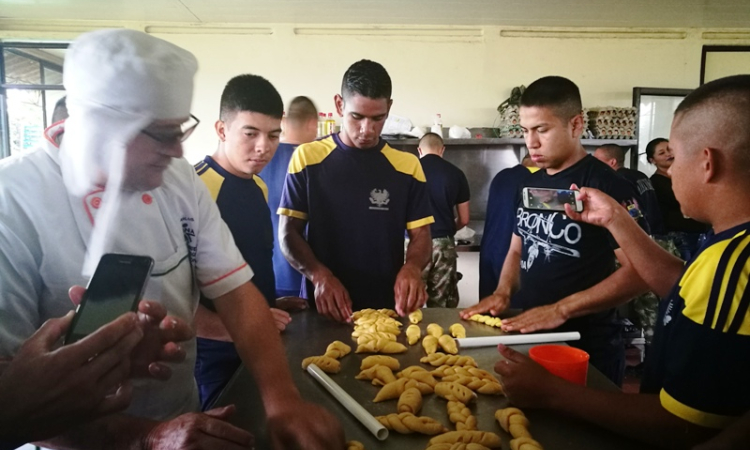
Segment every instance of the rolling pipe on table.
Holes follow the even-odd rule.
[[[314,378],[356,418],[375,436],[380,440],[385,440],[388,436],[388,430],[334,381],[315,364],[310,364],[306,370]]]
[[[496,346],[499,344],[508,345],[516,345],[542,343],[558,342],[580,340],[580,333],[576,332],[563,332],[561,333],[542,333],[530,334],[508,335],[493,336],[462,338],[456,340],[461,348]]]

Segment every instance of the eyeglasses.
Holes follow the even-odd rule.
[[[166,145],[173,145],[179,142],[184,142],[193,132],[200,122],[198,118],[191,114],[190,115],[190,119],[184,123],[180,125],[180,132],[178,133],[166,135],[156,134],[143,129],[141,132],[156,141]]]

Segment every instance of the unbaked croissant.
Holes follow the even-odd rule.
[[[361,442],[354,440],[351,441],[347,442],[347,445],[346,450],[365,450],[364,446]]]
[[[406,368],[396,374],[398,378],[410,377],[411,374],[418,372],[427,372],[429,373],[426,369],[420,366],[414,365]]]
[[[407,351],[407,348],[402,344],[394,341],[383,339],[379,339],[377,340],[371,341],[361,344],[357,348],[356,353],[383,353],[390,354],[403,353]]]
[[[382,365],[376,365],[372,367],[362,371],[357,376],[356,374],[355,379],[364,380],[372,380],[372,384],[377,386],[380,385],[384,385],[397,380],[390,368]]]
[[[397,405],[397,410],[399,413],[406,412],[414,414],[418,414],[422,406],[422,393],[416,388],[412,387],[404,390],[404,391],[400,396]]]
[[[351,352],[351,347],[344,343],[337,340],[329,344],[324,355],[335,359],[339,359],[345,356]]]
[[[497,380],[493,381],[476,377],[471,377],[459,375],[451,375],[453,376],[443,377],[441,381],[451,381],[464,386],[478,393],[489,395],[500,395],[504,393],[501,385]]]
[[[449,355],[440,352],[428,355],[420,359],[420,362],[432,365],[434,368],[442,365],[461,366],[468,366],[477,367],[477,363],[471,356]]]
[[[529,422],[524,413],[519,408],[509,407],[508,408],[500,409],[495,412],[495,417],[502,429],[509,433],[514,438],[519,438],[524,437],[531,438],[531,435],[528,429],[529,425]]]
[[[364,343],[375,340],[382,339],[393,341],[397,341],[397,336],[394,334],[383,332],[374,332],[370,333],[360,334],[356,339],[358,345],[364,344]]]
[[[420,433],[427,435],[435,435],[444,432],[448,430],[439,422],[434,419],[425,416],[419,417],[409,413],[396,413],[376,417],[377,420],[387,428],[402,434]]]
[[[392,357],[383,355],[373,355],[367,357],[363,359],[360,366],[360,370],[368,369],[376,365],[382,365],[387,367],[394,371],[400,369],[400,364],[398,360]]]
[[[477,430],[477,421],[476,417],[472,415],[470,410],[464,403],[457,401],[449,400],[447,403],[447,410],[450,421],[456,425],[456,430]]]
[[[392,399],[399,398],[405,390],[411,387],[415,387],[424,395],[432,393],[435,390],[430,386],[424,383],[408,378],[402,378],[387,384],[382,387],[372,402],[379,402]]]
[[[510,441],[511,450],[543,450],[541,444],[530,437],[519,437]]]
[[[466,338],[466,330],[464,326],[459,323],[455,323],[449,327],[449,331],[451,335],[455,338]]]
[[[417,324],[422,321],[423,315],[422,311],[423,310],[419,309],[415,311],[411,313],[410,313],[408,317],[410,322],[413,324]]]
[[[443,328],[439,325],[435,323],[432,323],[428,325],[426,329],[426,333],[435,337],[435,338],[439,338],[443,333]]]
[[[429,355],[433,354],[437,351],[438,343],[438,339],[432,335],[428,335],[423,338],[422,343],[424,349],[426,354]]]
[[[468,319],[474,321],[495,327],[501,328],[502,323],[502,319],[486,315],[474,314]]]
[[[456,342],[451,336],[444,334],[438,338],[438,342],[443,350],[445,352],[451,354],[457,354],[458,350]]]
[[[340,370],[340,363],[338,360],[325,356],[314,356],[306,358],[302,361],[302,369],[305,371],[310,364],[314,364],[318,367],[325,372],[330,373],[338,373]]]
[[[416,380],[429,385],[434,388],[437,383],[437,381],[431,373],[421,367],[417,366],[411,366],[396,374],[400,378],[408,378]]]
[[[416,344],[419,340],[421,336],[421,331],[418,325],[412,325],[407,328],[405,333],[409,344],[412,345]]]
[[[459,442],[468,444],[473,443],[479,444],[489,448],[499,448],[501,445],[501,437],[494,433],[481,431],[462,430],[460,431],[452,431],[433,437],[429,442],[430,445],[442,443],[454,443]]]
[[[466,444],[464,443],[440,443],[434,444],[428,446],[426,450],[490,450],[489,448],[479,444],[473,443]]]
[[[475,399],[476,398],[476,394],[468,388],[457,383],[453,382],[440,382],[435,385],[434,390],[437,395],[448,400],[459,401],[466,404]]]
[[[371,315],[382,316],[397,318],[398,314],[394,310],[388,309],[382,309],[376,310],[371,308],[367,308],[353,313],[352,316],[352,320],[357,320],[357,319]]]

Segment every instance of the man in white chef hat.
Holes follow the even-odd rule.
[[[70,286],[85,284],[102,254],[111,252],[151,256],[156,262],[144,296],[162,303],[175,319],[162,322],[159,334],[151,332],[158,353],[160,341],[183,322],[192,323],[200,291],[212,299],[244,362],[257,382],[267,415],[271,441],[286,448],[327,449],[344,447],[342,428],[329,412],[303,401],[291,378],[280,339],[266,301],[251,282],[252,269],[245,263],[208,192],[189,163],[182,158],[182,143],[199,122],[190,113],[196,61],[192,54],[167,42],[133,30],[102,30],[82,35],[69,46],[63,72],[70,118],[46,131],[50,137],[65,129],[61,149],[50,138],[42,149],[0,162],[0,357],[9,356],[48,318],[61,316],[74,307],[67,296]],[[193,338],[180,344],[186,356],[183,363],[149,366],[154,377],[134,380],[133,401],[125,414],[106,417],[76,428],[44,445],[71,448],[185,448],[190,442],[191,448],[251,448],[252,435],[225,422],[233,407],[218,408],[200,415],[192,371],[195,360],[195,342]],[[158,381],[166,372],[172,372],[169,381]]]

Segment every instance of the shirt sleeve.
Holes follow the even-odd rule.
[[[470,200],[470,190],[468,182],[464,172],[459,170],[459,187],[456,204],[459,204],[467,202]]]
[[[650,228],[642,212],[637,193],[632,184],[614,172],[610,176],[606,177],[606,181],[599,186],[591,186],[601,190],[610,196],[627,210],[630,215],[647,234],[650,234]],[[619,244],[608,232],[608,240],[612,249],[619,249]]]
[[[429,193],[427,189],[426,179],[421,165],[417,159],[414,169],[414,172],[411,178],[407,216],[406,230],[410,230],[436,222],[433,217],[429,200]]]
[[[290,161],[289,168],[285,180],[277,213],[280,215],[284,215],[297,218],[303,220],[307,220],[309,215],[308,192],[308,169],[307,164],[304,160],[304,153],[305,145],[300,145],[294,152]]]

